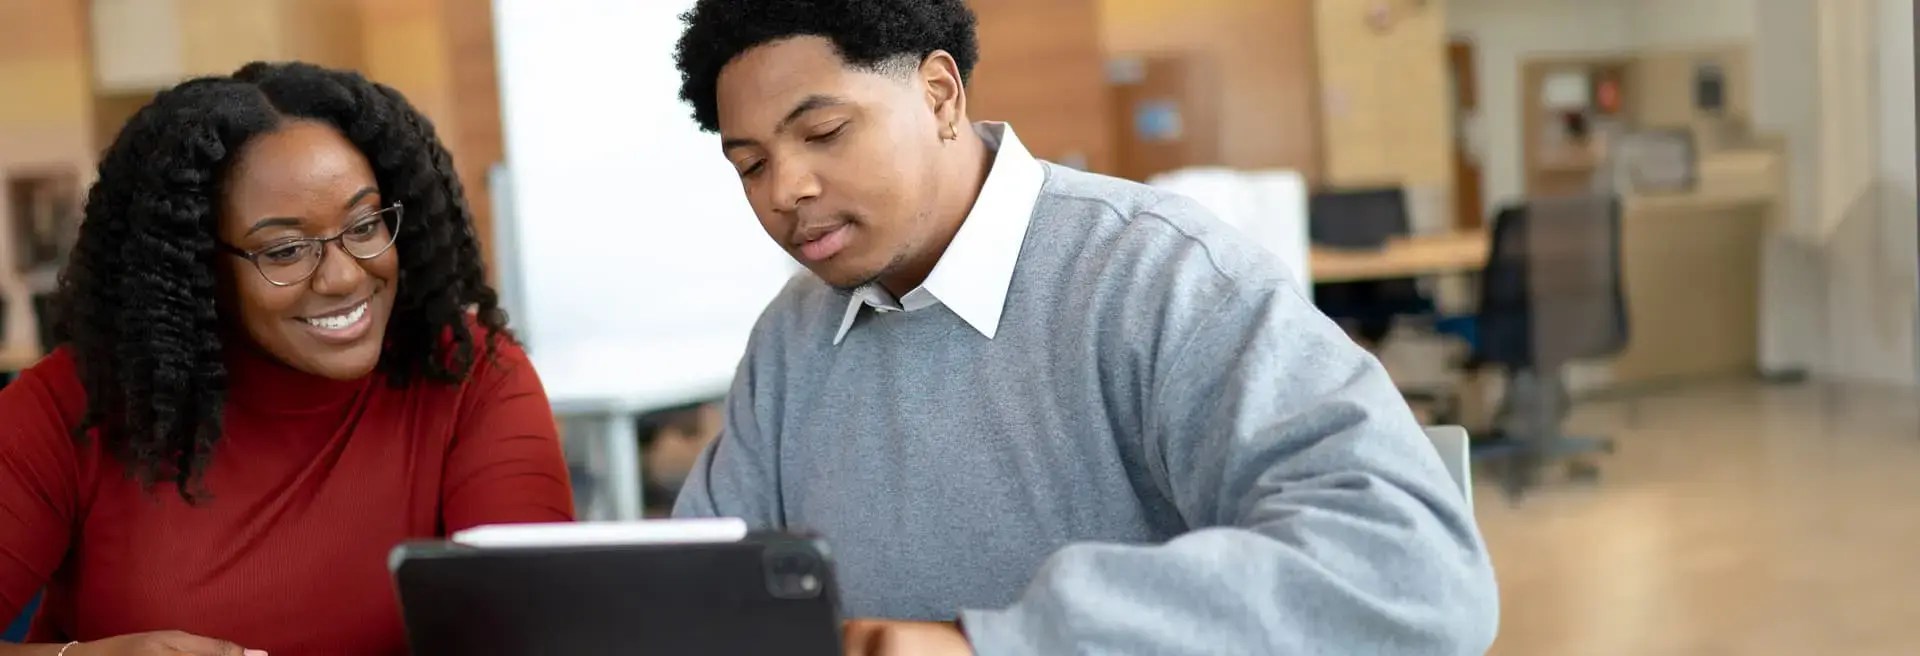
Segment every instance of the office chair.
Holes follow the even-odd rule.
[[[49,293],[31,296],[32,313],[37,327],[33,332],[39,343],[41,353],[49,353],[56,345],[53,338],[52,311],[53,297]],[[8,303],[4,300],[0,300],[0,350],[13,345],[3,343],[8,333]],[[0,387],[5,387],[17,374],[13,372],[0,372]]]
[[[1473,499],[1470,446],[1470,437],[1467,431],[1459,426],[1429,426],[1424,428],[1425,434],[1438,453],[1452,480],[1462,495],[1470,512],[1473,508]]]
[[[1406,196],[1403,189],[1394,187],[1339,190],[1316,193],[1309,200],[1309,239],[1315,246],[1355,250],[1381,249],[1391,238],[1409,235],[1411,228]],[[1431,316],[1435,311],[1435,305],[1413,278],[1314,284],[1313,291],[1314,304],[1331,318],[1351,325],[1363,344],[1377,346],[1391,331],[1396,318],[1407,316]]]
[[[1574,477],[1592,480],[1599,470],[1584,457],[1614,451],[1614,443],[1608,438],[1567,436],[1561,429],[1572,405],[1563,379],[1565,365],[1573,361],[1617,355],[1627,345],[1629,336],[1620,265],[1620,201],[1610,194],[1530,199],[1525,205],[1503,208],[1495,218],[1492,247],[1484,274],[1471,366],[1497,366],[1505,370],[1509,383],[1491,436],[1475,445],[1475,460],[1503,460],[1502,486],[1511,499],[1518,499],[1534,482],[1538,469],[1549,462],[1566,461]]]

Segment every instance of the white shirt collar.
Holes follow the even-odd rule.
[[[855,290],[833,341],[837,346],[851,330],[863,306],[870,306],[881,312],[912,311],[943,304],[989,340],[997,333],[1013,273],[1046,173],[1020,141],[1009,124],[997,122],[979,122],[973,127],[996,153],[986,179],[972,209],[923,284],[897,299],[876,283]]]

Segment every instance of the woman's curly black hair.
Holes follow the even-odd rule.
[[[223,319],[217,298],[215,237],[223,180],[246,142],[296,119],[333,125],[367,157],[384,199],[404,203],[408,217],[398,232],[400,276],[379,369],[396,387],[417,380],[456,382],[465,377],[478,357],[486,357],[496,336],[512,339],[495,291],[488,286],[469,210],[450,157],[427,120],[396,91],[352,73],[298,63],[251,63],[229,76],[193,79],[164,91],[131,118],[102,157],[75,247],[61,278],[55,333],[73,355],[88,402],[77,438],[90,432],[145,485],[171,481],[189,503],[204,496],[200,478],[220,437],[229,375],[223,363]],[[469,328],[469,311],[487,334],[480,339]]]
[[[687,27],[677,45],[675,60],[682,77],[680,96],[693,107],[693,118],[704,131],[717,132],[716,86],[720,70],[741,53],[763,44],[795,36],[820,36],[832,42],[848,65],[877,71],[907,55],[914,63],[939,49],[954,57],[964,85],[979,58],[975,15],[963,0],[700,0],[680,17]]]

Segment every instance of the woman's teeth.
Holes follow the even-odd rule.
[[[345,314],[335,315],[324,317],[305,319],[310,324],[321,329],[332,330],[338,330],[346,328],[355,324],[363,317],[368,308],[367,303],[363,302]]]

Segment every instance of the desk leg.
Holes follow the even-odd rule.
[[[619,520],[636,520],[642,518],[644,506],[643,502],[642,465],[634,416],[624,413],[610,413],[604,416],[605,424],[603,434],[608,441],[606,453],[610,461],[607,468],[611,486],[611,495],[615,511],[615,518]]]

